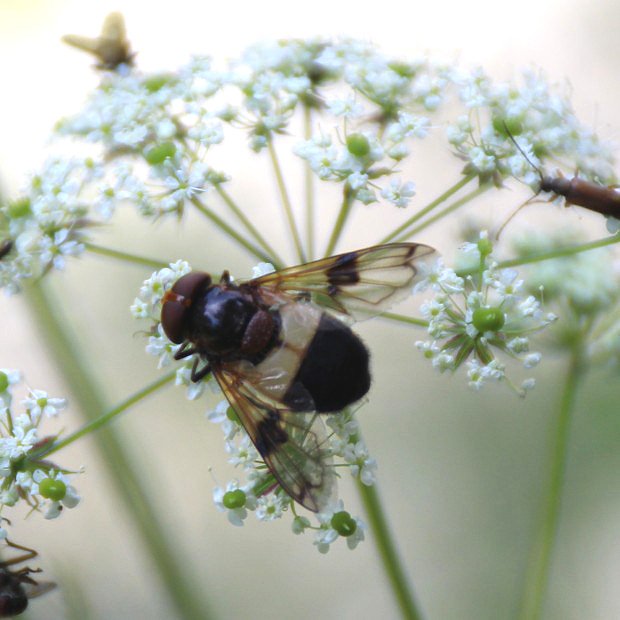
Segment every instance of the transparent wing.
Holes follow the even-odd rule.
[[[126,37],[126,32],[123,14],[116,12],[112,12],[105,19],[102,27],[101,36],[103,38],[119,41],[123,41]]]
[[[270,470],[284,490],[296,501],[311,511],[318,512],[328,504],[335,490],[335,481],[330,452],[327,446],[324,425],[316,412],[295,412],[262,393],[257,385],[237,371],[233,372],[224,368],[214,368],[214,374],[227,399],[237,414],[247,433]]]
[[[62,36],[62,40],[66,43],[72,46],[97,56],[99,54],[100,40],[99,38],[93,38],[77,35],[70,34]]]
[[[420,277],[420,263],[434,253],[434,249],[426,245],[411,243],[392,243],[349,252],[271,273],[249,281],[248,285],[273,288],[278,291],[310,298],[319,305],[360,320],[377,315],[408,295],[412,286]]]
[[[100,37],[93,38],[70,34],[61,37],[65,43],[94,55],[100,60],[99,68],[115,69],[121,63],[131,64],[133,57],[129,49],[129,43],[126,37],[124,20],[121,13],[111,13],[105,18]]]

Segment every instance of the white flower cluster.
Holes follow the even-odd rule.
[[[313,526],[308,518],[296,514],[293,500],[281,491],[245,432],[227,401],[221,401],[208,415],[209,419],[220,426],[224,434],[226,451],[229,455],[229,463],[243,470],[247,482],[242,484],[236,479],[214,489],[213,497],[218,510],[225,513],[231,524],[241,527],[251,511],[259,521],[272,521],[280,518],[292,509],[294,517],[292,527],[294,533],[300,534],[308,530],[315,532],[314,543],[321,553],[327,553],[330,545],[339,538],[345,538],[349,548],[354,549],[364,538],[365,524],[345,511],[342,500],[334,500],[316,516],[317,524]],[[326,423],[333,431],[329,439],[329,451],[335,456],[341,457],[353,476],[360,479],[367,486],[374,484],[377,463],[370,455],[360,435],[359,427],[351,411],[346,410],[338,414],[329,416]]]
[[[493,179],[499,186],[508,175],[520,178],[538,192],[540,181],[540,175],[531,165],[542,166],[548,161],[556,167],[559,163],[565,173],[572,176],[577,168],[581,176],[606,185],[615,184],[614,161],[611,145],[602,143],[595,134],[578,120],[571,107],[568,90],[549,83],[542,73],[530,70],[523,73],[522,84],[495,82],[480,69],[469,73],[453,74],[460,96],[468,112],[449,125],[447,131],[448,139],[460,157],[468,162],[463,172],[478,175],[483,180]],[[514,138],[531,163],[530,164],[509,137]]]
[[[555,306],[563,321],[548,335],[555,346],[569,346],[582,340],[585,344],[585,353],[592,364],[603,365],[616,370],[620,365],[620,278],[620,267],[614,251],[609,247],[560,257],[532,264],[529,268],[528,287],[530,291],[543,290],[546,304]],[[532,233],[514,240],[517,255],[525,257],[550,252],[557,252],[561,249],[577,245],[584,240],[581,232],[568,230],[556,230],[552,234]]]
[[[492,245],[483,231],[478,242],[465,244],[463,252],[473,258],[471,274],[459,277],[452,269],[445,267],[440,259],[416,287],[416,291],[432,290],[437,294],[421,306],[421,311],[428,324],[428,331],[433,340],[416,342],[417,347],[441,373],[447,370],[454,371],[466,361],[470,388],[479,389],[488,381],[506,381],[514,387],[507,375],[505,365],[496,355],[500,353],[507,357],[520,360],[524,368],[529,369],[537,365],[542,357],[540,353],[530,351],[529,335],[539,331],[557,319],[552,313],[544,313],[538,300],[526,291],[523,281],[513,269],[498,269],[492,257]],[[534,386],[534,379],[528,377],[517,390],[521,396]]]
[[[0,205],[0,240],[8,244],[0,263],[0,285],[9,294],[17,292],[23,279],[40,276],[52,269],[64,269],[67,256],[76,256],[83,252],[84,228],[95,223],[86,219],[88,211],[83,190],[99,173],[89,160],[69,160],[55,159],[47,162],[40,174],[32,178],[25,193],[19,200]]]
[[[466,163],[464,173],[500,184],[511,174],[539,189],[540,176],[511,140],[513,136],[532,163],[559,162],[570,175],[577,166],[581,175],[609,185],[614,182],[610,150],[576,120],[566,96],[533,71],[525,74],[521,83],[497,83],[478,70],[467,73],[426,61],[407,62],[387,56],[368,43],[357,41],[293,40],[252,46],[237,60],[217,68],[209,57],[196,57],[173,73],[142,74],[134,69],[107,73],[80,113],[58,124],[58,134],[87,141],[93,153],[90,159],[52,161],[33,180],[24,197],[0,207],[0,285],[10,292],[18,290],[20,279],[39,276],[52,268],[63,268],[66,257],[83,252],[86,227],[110,219],[121,203],[131,204],[144,218],[180,217],[190,205],[224,228],[212,202],[226,205],[252,235],[252,224],[229,192],[227,184],[247,169],[236,170],[232,161],[225,172],[216,165],[217,147],[240,130],[248,136],[250,147],[256,151],[269,147],[276,159],[276,138],[281,135],[293,138],[281,143],[306,162],[320,180],[343,185],[342,213],[356,200],[365,204],[381,202],[403,208],[410,205],[417,189],[405,166],[417,141],[428,136],[432,116],[456,88],[467,111],[448,126],[448,141]]]
[[[47,393],[41,390],[29,390],[29,396],[20,402],[24,411],[17,416],[12,410],[14,389],[21,381],[21,372],[10,369],[0,369],[0,476],[2,480],[0,495],[0,512],[6,507],[12,507],[22,500],[35,510],[45,513],[45,518],[50,519],[58,517],[64,507],[74,508],[80,500],[75,488],[70,484],[70,472],[60,468],[49,461],[37,458],[36,450],[55,438],[53,437],[40,438],[38,428],[44,417],[56,417],[67,404],[64,398],[50,398]],[[0,537],[6,537],[6,531],[0,527]]]

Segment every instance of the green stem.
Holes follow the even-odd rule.
[[[573,246],[558,249],[522,257],[501,261],[497,264],[497,268],[501,269],[541,262],[542,261],[566,257],[615,244],[620,242],[620,235],[617,235]],[[477,267],[473,269],[467,269],[459,270],[456,274],[462,277],[469,275],[477,271]]]
[[[160,508],[151,502],[152,495],[146,491],[148,484],[138,476],[138,469],[121,440],[121,436],[112,425],[100,429],[96,436],[109,474],[112,478],[128,513],[133,517],[136,528],[148,549],[168,594],[174,602],[180,617],[189,620],[205,620],[211,617],[203,602],[196,596],[197,588],[191,587],[192,577],[177,559],[177,552],[172,543],[168,527],[160,523]],[[106,411],[105,397],[98,384],[98,378],[91,362],[82,355],[77,337],[68,320],[61,312],[61,303],[40,283],[26,290],[26,297],[35,319],[33,323],[39,327],[41,336],[53,353],[58,370],[62,373],[82,414],[96,420]],[[206,591],[203,583],[200,592]]]
[[[378,316],[382,318],[395,321],[427,328],[429,324],[427,320],[411,317],[404,315],[393,313],[385,312]]]
[[[422,615],[417,606],[413,592],[398,554],[396,545],[393,539],[375,486],[366,486],[357,478],[357,487],[383,563],[384,568],[397,601],[403,618],[407,620],[420,620]]]
[[[220,184],[215,186],[217,192],[240,221],[246,229],[264,250],[280,265],[284,264],[280,257],[246,216],[236,203],[223,188]]]
[[[439,205],[444,202],[472,180],[476,175],[470,175],[463,178],[458,182],[402,224],[379,242],[379,244],[389,243],[395,239],[405,230]]]
[[[571,417],[574,407],[578,381],[582,372],[580,347],[576,347],[572,354],[565,378],[560,404],[553,424],[550,451],[550,469],[548,487],[535,540],[530,552],[530,557],[526,574],[524,591],[520,616],[521,620],[536,620],[542,616],[543,602],[549,579],[552,553],[558,530],[563,487],[565,479],[567,449]]]
[[[309,261],[313,260],[314,254],[315,234],[314,193],[314,173],[307,161],[304,161],[304,182],[306,215],[306,248]],[[312,110],[311,106],[307,105],[303,107],[304,115],[304,139],[310,140],[312,133]]]
[[[534,255],[502,261],[498,264],[498,268],[504,268],[528,264],[551,259],[566,257],[583,252],[608,246],[620,242],[620,233],[613,236],[577,245],[541,253]]]
[[[300,263],[305,263],[306,260],[298,229],[296,225],[292,208],[275,148],[273,143],[273,139],[268,139],[268,147],[270,156],[274,169],[284,211],[295,246]]]
[[[280,268],[278,261],[274,258],[268,255],[262,250],[249,242],[242,236],[238,233],[223,220],[201,202],[198,198],[194,196],[190,200],[199,211],[209,219],[224,232],[235,240],[251,254],[262,261],[272,263],[276,268]]]
[[[355,192],[351,191],[349,187],[345,185],[341,207],[324,255],[330,257],[333,253],[349,215],[355,198]]]
[[[112,249],[97,245],[89,242],[85,242],[84,245],[89,252],[103,256],[109,257],[135,264],[157,269],[161,269],[169,266],[169,263],[158,260],[127,253],[127,252]]]
[[[423,230],[436,221],[455,211],[459,208],[482,194],[493,186],[490,184],[486,184],[478,187],[467,194],[460,199],[450,205],[424,221],[423,223],[405,233],[395,240],[398,242],[406,241],[412,236]]]
[[[29,454],[29,460],[36,460],[49,455],[65,447],[80,438],[105,426],[114,418],[172,381],[176,375],[176,370],[174,370],[148,385],[144,388],[122,402],[116,407],[89,422],[85,424],[79,429],[61,441],[56,441],[42,449]]]

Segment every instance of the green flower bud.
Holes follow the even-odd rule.
[[[39,483],[39,491],[42,496],[53,501],[61,501],[66,495],[67,489],[65,483],[58,479],[46,478]]]
[[[478,249],[482,258],[484,258],[488,256],[492,253],[493,249],[493,245],[491,241],[487,238],[480,238],[477,243]]]
[[[370,151],[370,145],[368,140],[363,134],[355,133],[348,136],[346,142],[347,148],[350,153],[356,157],[364,157],[368,155]]]
[[[513,117],[494,117],[492,122],[494,130],[501,135],[506,136],[510,135],[517,136],[523,132],[523,126],[520,119]]]
[[[223,497],[222,501],[224,506],[228,509],[235,509],[244,507],[246,503],[246,496],[245,492],[240,489],[235,490],[226,492]]]
[[[330,523],[333,529],[341,536],[348,537],[354,534],[357,528],[357,524],[356,522],[347,511],[339,511],[333,515]]]
[[[147,162],[152,165],[157,165],[163,163],[168,158],[173,157],[176,151],[176,146],[171,142],[164,142],[148,149],[144,154],[144,156]]]
[[[505,322],[505,317],[504,313],[500,308],[494,307],[486,308],[482,307],[474,310],[472,320],[473,325],[479,332],[496,331],[500,330],[503,326]]]

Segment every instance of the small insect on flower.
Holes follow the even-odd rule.
[[[135,53],[130,52],[130,44],[126,36],[124,20],[122,14],[114,12],[108,15],[105,19],[99,37],[93,38],[70,34],[62,37],[63,42],[94,55],[100,62],[95,66],[99,69],[107,69],[114,70],[121,65],[132,66]]]
[[[14,245],[13,241],[10,239],[6,239],[0,243],[0,260],[1,260],[10,253]]]
[[[205,272],[189,272],[179,278],[163,297],[161,324],[168,338],[181,346],[175,354],[177,360],[197,354],[191,373],[192,381],[197,382],[212,373],[271,473],[289,496],[311,511],[319,512],[328,504],[335,486],[335,479],[320,414],[336,413],[362,398],[370,388],[369,353],[362,341],[347,325],[336,317],[357,320],[377,315],[399,299],[406,297],[418,279],[420,262],[435,251],[429,246],[411,243],[394,243],[355,251],[267,274],[237,285],[225,271],[217,285]]]
[[[29,599],[43,595],[57,586],[52,582],[38,582],[29,575],[33,573],[41,572],[41,569],[32,569],[27,566],[17,570],[10,568],[17,564],[25,562],[39,555],[35,550],[11,542],[7,539],[7,546],[24,552],[23,554],[7,560],[0,561],[0,617],[11,617],[23,613],[27,608]]]
[[[581,178],[576,175],[569,179],[559,174],[554,177],[544,175],[541,169],[534,164],[507,128],[505,127],[506,134],[526,160],[536,171],[540,178],[539,192],[552,193],[565,198],[566,206],[577,205],[609,217],[620,219],[620,192],[613,186],[609,187]]]

